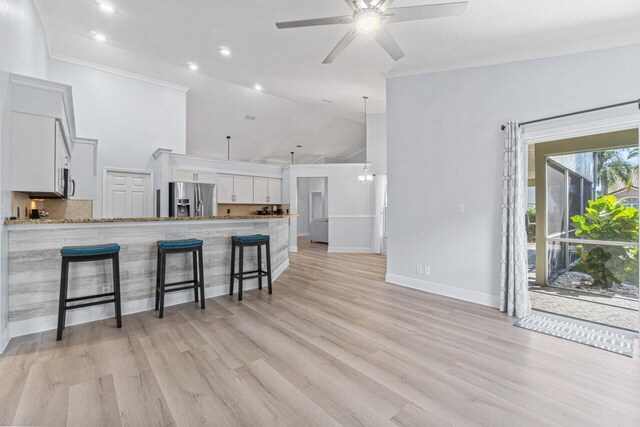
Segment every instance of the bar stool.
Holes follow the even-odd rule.
[[[232,243],[231,265],[230,278],[230,291],[229,295],[233,296],[234,282],[234,278],[238,279],[238,300],[242,301],[243,284],[243,280],[254,278],[258,278],[259,289],[262,289],[262,277],[267,276],[268,280],[268,293],[272,295],[272,280],[271,271],[270,248],[270,236],[266,235],[251,235],[249,236],[232,236]],[[244,272],[244,247],[257,246],[258,267],[257,270]],[[262,254],[261,249],[264,244],[266,247],[266,253],[267,271],[262,270]],[[236,247],[239,247],[238,273],[235,273],[235,261]],[[252,276],[246,276],[251,274],[256,274]]]
[[[120,283],[119,264],[119,257],[120,245],[113,243],[108,244],[88,246],[66,246],[61,249],[62,262],[58,317],[57,336],[57,341],[61,340],[66,321],[66,311],[74,309],[103,304],[114,303],[115,307],[115,314],[118,329],[122,327],[121,314]],[[69,271],[69,264],[73,262],[84,262],[102,260],[111,259],[113,270],[113,292],[71,298],[67,298],[68,293]],[[87,302],[69,305],[69,303],[91,299],[103,298],[105,297],[114,297],[110,299]]]
[[[201,309],[205,309],[205,301],[203,271],[203,241],[196,239],[185,239],[183,240],[169,240],[157,242],[157,274],[156,287],[155,310],[159,312],[159,318],[163,318],[164,308],[164,299],[165,293],[191,289],[193,289],[196,303],[200,301],[201,305]],[[193,280],[189,280],[172,283],[166,283],[166,255],[172,253],[193,253]],[[188,286],[174,287],[186,284],[193,284]],[[198,291],[201,293],[199,298]]]

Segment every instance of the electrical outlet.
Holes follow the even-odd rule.
[[[421,265],[417,265],[416,268],[417,275],[418,274],[423,274],[423,267]]]
[[[430,275],[431,271],[430,272],[430,267],[426,266],[424,266],[424,274],[426,275]]]
[[[464,203],[458,203],[458,209],[457,207],[458,213],[464,213],[465,209]]]

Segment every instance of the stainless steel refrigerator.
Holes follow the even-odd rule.
[[[217,216],[217,202],[216,197],[215,184],[206,184],[183,182],[173,182],[169,184],[169,217],[176,217]]]

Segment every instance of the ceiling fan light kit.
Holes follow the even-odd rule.
[[[454,0],[450,2],[424,5],[393,8],[389,7],[394,0],[344,0],[354,13],[351,15],[283,22],[276,23],[277,29],[284,29],[328,25],[349,24],[353,26],[325,59],[322,64],[330,64],[361,34],[374,34],[375,39],[395,62],[406,56],[388,29],[386,24],[391,23],[429,19],[461,15],[466,9],[468,0]]]
[[[358,14],[355,18],[355,25],[358,32],[362,34],[368,34],[377,31],[379,27],[382,20],[381,12],[374,10],[364,10]]]

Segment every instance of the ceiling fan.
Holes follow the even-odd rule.
[[[348,24],[354,25],[324,60],[323,64],[332,63],[358,35],[375,33],[374,38],[396,62],[405,55],[385,24],[399,22],[454,16],[463,14],[467,6],[468,0],[456,0],[444,3],[393,8],[389,7],[393,0],[344,0],[353,11],[351,15],[283,22],[276,23],[277,29],[282,29],[325,25]]]

